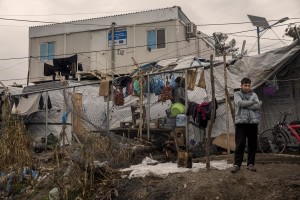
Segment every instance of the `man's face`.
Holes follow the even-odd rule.
[[[251,84],[249,83],[243,83],[241,86],[242,91],[244,91],[246,93],[250,92],[251,88]]]

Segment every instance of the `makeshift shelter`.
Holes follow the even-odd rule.
[[[261,117],[260,130],[271,127],[278,121],[281,111],[293,109],[291,120],[297,119],[299,115],[300,81],[300,46],[296,41],[291,45],[273,50],[260,55],[252,56],[246,56],[233,62],[227,66],[228,86],[229,93],[232,98],[235,89],[240,87],[240,80],[244,77],[249,77],[252,81],[253,88],[263,102],[260,113]],[[90,82],[84,82],[69,81],[69,85],[77,89],[68,88],[66,95],[62,94],[62,87],[48,92],[52,106],[48,113],[49,133],[52,132],[57,135],[61,130],[61,121],[64,109],[68,113],[68,108],[71,110],[67,122],[67,131],[69,135],[72,130],[72,123],[70,115],[77,116],[76,108],[71,107],[63,108],[66,101],[65,96],[67,96],[67,105],[72,105],[71,93],[75,92],[81,94],[80,119],[84,121],[83,129],[102,132],[106,130],[107,120],[109,118],[109,129],[118,128],[122,122],[132,122],[131,105],[139,105],[139,97],[130,95],[125,96],[123,106],[117,106],[106,102],[105,98],[99,96],[99,84],[77,87],[75,86],[87,84]],[[159,76],[164,79],[172,74],[176,76],[184,76],[183,73],[186,69],[195,68],[204,69],[204,74],[206,82],[206,89],[194,86],[194,90],[187,90],[187,96],[190,101],[201,103],[211,99],[210,71],[208,62],[192,56],[163,60],[142,66],[142,68],[145,72],[143,77],[152,76]],[[226,111],[224,101],[224,71],[222,62],[214,63],[215,88],[218,107],[216,114],[216,118],[212,132],[212,138],[226,132]],[[151,120],[161,118],[167,118],[166,110],[168,110],[172,104],[170,100],[163,102],[158,102],[158,96],[153,93],[148,93],[146,88],[145,96],[143,101],[150,119],[150,128],[153,124]],[[30,125],[29,130],[30,134],[36,135],[45,136],[45,121],[46,117],[45,109],[37,112],[28,119]],[[204,131],[193,125],[188,126],[189,138],[199,141],[199,135],[204,133]],[[229,117],[229,124],[230,132],[234,133],[234,124],[230,115]],[[46,86],[40,84],[40,88],[34,88],[36,93],[45,91]],[[198,83],[200,76],[199,69],[194,83]],[[33,92],[33,90],[23,90],[24,93]],[[49,87],[55,88],[52,82]],[[45,102],[45,95],[43,92],[42,96]],[[136,73],[131,74],[133,77]]]
[[[260,112],[261,119],[259,127],[260,131],[273,127],[278,121],[282,111],[287,111],[292,109],[292,114],[288,120],[292,121],[298,119],[300,111],[299,102],[300,93],[299,89],[300,81],[300,46],[298,40],[289,45],[259,55],[251,56],[246,56],[236,61],[227,67],[228,85],[229,94],[232,98],[235,89],[240,88],[240,80],[244,77],[249,77],[252,81],[252,87],[262,101],[263,103]],[[215,76],[216,92],[216,97],[219,102],[224,98],[224,73],[222,67],[216,67],[214,72]],[[226,126],[221,116],[217,116],[216,123],[214,124],[214,128],[221,126],[219,125]],[[209,78],[209,71],[207,69],[205,75],[208,80]],[[231,123],[231,132],[235,132]],[[209,92],[210,90],[209,81],[207,85]]]

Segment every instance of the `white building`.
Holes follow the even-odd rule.
[[[82,71],[79,73],[77,66],[77,74],[91,73],[98,74],[115,74],[124,74],[131,73],[134,67],[133,58],[139,63],[146,63],[174,57],[181,57],[187,55],[194,55],[203,58],[209,59],[210,54],[214,54],[214,48],[213,41],[206,35],[197,31],[197,26],[191,22],[178,6],[168,8],[104,17],[48,25],[42,26],[30,27],[29,32],[29,54],[30,58],[29,67],[29,82],[36,82],[52,80],[52,76],[44,76],[44,62],[53,66],[53,59],[66,58],[77,54],[77,65],[82,64]],[[114,47],[112,47],[112,23],[115,23],[114,28]]]

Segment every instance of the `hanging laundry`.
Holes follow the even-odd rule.
[[[64,58],[53,59],[53,63],[54,67],[58,68],[58,71],[60,71],[62,76],[65,76],[67,80],[70,74],[71,75],[75,75],[77,70],[77,54],[74,55],[70,57]]]
[[[208,102],[204,102],[196,105],[196,107],[193,103],[191,106],[192,106],[189,110],[189,115],[192,111],[191,110],[193,107],[194,109],[192,116],[194,122],[200,126],[198,127],[206,128],[208,123],[208,119],[209,121],[211,117],[211,113],[212,109],[211,110],[212,101]],[[215,104],[216,109],[214,110],[217,110],[218,106],[216,101],[216,106]]]
[[[119,77],[115,79],[114,80],[112,84],[113,84],[113,86],[121,88],[126,87],[127,84],[130,80],[131,82],[131,77],[127,76],[123,76]]]
[[[55,67],[49,64],[45,63],[44,64],[44,76],[48,76],[55,75],[55,72],[58,71],[58,68]]]
[[[170,85],[170,81],[169,83],[168,78],[167,79],[166,84],[161,92],[161,93],[158,98],[158,101],[166,102],[168,100],[172,100],[173,98],[173,94],[172,89]]]
[[[44,99],[42,95],[41,96],[39,102],[39,110],[43,110],[44,106]],[[47,102],[48,106],[47,107],[49,111],[52,107],[52,105],[49,95],[48,97],[48,101]]]
[[[187,89],[193,91],[195,86],[195,83],[197,75],[197,69],[193,70],[187,70],[187,78],[188,84]]]
[[[124,96],[122,90],[117,90],[116,92],[115,90],[114,97],[114,104],[117,106],[123,106],[124,104]]]
[[[99,95],[100,96],[107,96],[109,95],[111,80],[102,80],[101,82],[100,80]]]
[[[132,79],[130,80],[126,83],[126,90],[125,95],[126,97],[130,95],[132,95],[133,89],[133,80]]]
[[[197,85],[198,87],[206,89],[206,83],[205,79],[204,68],[203,68],[200,75],[200,78]]]

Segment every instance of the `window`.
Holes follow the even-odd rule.
[[[55,52],[55,43],[53,42],[46,42],[48,43],[44,43],[40,44],[40,59],[41,61],[48,60],[53,60]]]
[[[147,47],[150,49],[159,49],[164,48],[166,47],[165,40],[165,29],[155,29],[157,30],[153,30],[147,31]]]

